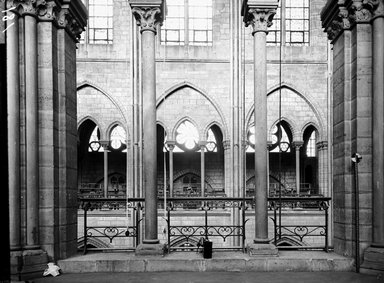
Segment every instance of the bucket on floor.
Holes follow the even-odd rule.
[[[208,259],[212,258],[212,242],[208,240],[205,240],[203,244],[203,257]]]

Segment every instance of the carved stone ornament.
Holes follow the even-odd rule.
[[[384,17],[384,0],[364,0],[363,3],[371,12],[372,16],[373,14],[373,19],[379,17]]]
[[[37,14],[40,21],[52,21],[56,19],[56,15],[58,12],[58,8],[55,2],[53,1],[38,0],[37,3]]]
[[[368,5],[363,3],[363,0],[353,0],[353,3],[351,7],[352,11],[353,18],[355,23],[369,23],[372,18],[372,14],[371,13]]]
[[[344,6],[340,6],[339,9],[337,16],[330,24],[327,28],[326,31],[328,35],[328,39],[333,40],[338,37],[340,33],[344,30],[347,30],[351,28],[351,19],[352,21],[349,11]]]
[[[36,16],[36,0],[8,0],[10,1],[6,1],[7,5],[7,9],[9,9],[15,7],[17,8],[11,10],[11,12],[17,13],[17,14],[21,16],[25,15],[29,15]]]
[[[253,34],[260,31],[268,33],[268,27],[272,26],[273,15],[274,16],[276,12],[276,10],[274,9],[249,9],[247,19],[245,23],[246,26],[252,25],[253,29],[252,35]]]
[[[156,35],[157,25],[161,24],[162,20],[161,15],[161,9],[158,7],[132,7],[132,12],[134,16],[137,21],[137,25],[141,27],[141,32],[146,31],[151,31],[155,33]]]

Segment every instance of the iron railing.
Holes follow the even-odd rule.
[[[245,247],[246,231],[245,226],[248,220],[245,215],[245,211],[252,205],[253,198],[240,198],[191,197],[187,198],[169,198],[167,204],[167,208],[168,248],[168,252],[175,250],[198,249],[199,245],[188,245],[188,249],[184,246],[181,248],[177,246],[171,246],[175,239],[178,242],[190,243],[193,238],[210,240],[213,238],[221,239],[224,243],[229,238],[236,238],[240,239],[240,245],[225,246],[217,249],[237,249],[245,251]],[[235,209],[239,210],[240,219],[239,220],[239,225],[215,225],[209,224],[210,212],[216,212],[224,209]],[[176,211],[182,209],[187,209],[200,212],[204,219],[204,223],[197,225],[173,225],[172,218],[172,212]]]
[[[329,227],[328,223],[329,217],[329,202],[332,198],[324,197],[289,197],[279,198],[268,198],[269,204],[269,208],[274,211],[274,216],[271,218],[274,224],[274,241],[275,245],[278,245],[278,241],[285,238],[291,238],[295,239],[299,242],[304,243],[304,239],[312,237],[317,238],[324,238],[324,245],[308,245],[278,246],[279,248],[302,249],[324,249],[327,253],[329,249]],[[299,211],[300,209],[324,211],[324,222],[320,224],[308,224],[286,225],[281,220],[281,211],[284,209],[296,209]]]
[[[254,198],[248,197],[244,198],[208,197],[174,197],[166,199],[166,211],[167,239],[168,251],[197,249],[198,247],[192,241],[200,238],[211,239],[220,239],[224,242],[230,238],[237,238],[238,245],[226,245],[214,249],[232,249],[245,250],[246,230],[246,223],[250,220],[246,218],[246,211],[252,212],[254,207]],[[139,244],[141,237],[140,224],[142,220],[142,212],[145,202],[144,198],[132,198],[128,200],[124,198],[79,198],[80,208],[84,210],[83,217],[84,241],[83,254],[90,250],[102,250],[106,248],[87,248],[88,238],[106,238],[111,244],[115,238],[134,238],[132,246],[125,246],[124,250],[133,250]],[[323,249],[327,252],[329,248],[328,241],[329,232],[328,221],[328,209],[331,198],[319,197],[284,197],[280,198],[270,197],[268,201],[268,208],[273,211],[274,235],[273,241],[277,245],[282,238],[293,238],[300,242],[304,243],[306,239],[313,237],[317,238],[324,237],[324,245],[304,245],[293,246],[289,248],[305,249]],[[132,209],[132,226],[105,225],[89,226],[87,220],[89,211],[98,210],[107,211]],[[293,210],[303,210],[324,211],[324,223],[318,224],[292,225],[281,220],[281,211]],[[227,225],[210,221],[211,215],[224,210],[237,212],[239,216],[238,225]],[[196,226],[193,221],[183,225],[175,225],[176,220],[182,217],[176,212],[193,211],[194,216],[203,218]],[[172,245],[179,242],[192,243],[183,247]],[[158,198],[159,208],[164,206],[164,198]],[[280,248],[288,248],[284,246],[277,246]]]
[[[143,209],[144,200],[143,198],[126,201],[128,200],[122,198],[118,199],[102,198],[79,198],[80,208],[83,209],[83,229],[84,233],[83,240],[84,238],[83,254],[86,254],[88,250],[103,250],[106,248],[88,248],[88,238],[107,238],[111,244],[115,238],[133,238],[135,243],[131,247],[127,246],[123,249],[128,250],[132,250],[139,244],[140,238],[140,223],[142,220],[140,211]],[[87,220],[89,211],[98,210],[103,210],[107,211],[114,210],[120,210],[122,209],[132,209],[135,213],[134,222],[133,226],[126,225],[128,226],[115,225],[103,226],[99,225],[95,226],[88,226]]]

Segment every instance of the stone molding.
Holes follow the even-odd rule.
[[[21,16],[29,15],[35,17],[40,22],[52,22],[59,28],[65,29],[74,40],[76,42],[80,40],[80,35],[85,29],[87,17],[87,12],[85,7],[81,1],[65,0],[12,0],[7,2],[7,9],[14,7],[17,8],[10,11]]]
[[[137,25],[141,27],[140,31],[141,33],[145,31],[151,31],[155,33],[156,35],[157,31],[157,26],[162,24],[162,13],[160,7],[134,7],[132,8],[132,12],[137,22]]]
[[[371,12],[372,16],[372,20],[373,20],[378,17],[384,17],[384,0],[363,0],[363,4],[365,4],[368,10],[369,9]]]
[[[295,149],[297,150],[301,148],[304,144],[304,142],[302,141],[294,141],[292,144]]]
[[[384,17],[384,0],[337,0],[339,1],[329,0],[324,8],[321,12],[321,18],[324,30],[328,33],[328,37],[332,42],[338,38],[338,36],[344,32],[344,30],[348,30],[352,28],[357,24],[367,24],[377,17]]]
[[[326,141],[319,141],[321,142],[317,142],[316,145],[318,151],[324,150],[328,149],[328,142]]]
[[[253,35],[257,32],[263,32],[268,33],[268,27],[272,26],[272,22],[273,18],[276,13],[276,9],[266,9],[254,8],[250,8],[247,12],[247,13],[244,17],[245,27],[251,25],[253,28],[252,36]]]
[[[224,151],[225,150],[229,150],[230,148],[230,140],[224,140],[222,143]]]

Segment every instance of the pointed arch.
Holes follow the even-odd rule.
[[[87,87],[93,88],[94,89],[98,91],[107,97],[113,104],[118,110],[125,123],[127,124],[127,120],[122,109],[121,108],[119,104],[110,94],[100,87],[95,84],[95,83],[84,80],[77,85],[77,92]],[[127,132],[129,131],[126,128]]]
[[[176,140],[176,132],[178,128],[183,122],[188,121],[194,125],[197,130],[199,136],[198,138],[200,142],[201,138],[201,132],[198,127],[196,122],[190,117],[189,116],[185,116],[180,119],[179,119],[172,130],[171,135],[172,140]]]
[[[214,126],[216,126],[220,129],[221,133],[223,136],[223,140],[225,140],[223,132],[223,128],[221,124],[220,123],[216,121],[213,121],[209,123],[204,129],[202,135],[204,137],[206,137],[210,128]],[[220,142],[222,142],[221,140]]]
[[[215,109],[219,115],[221,120],[222,120],[222,127],[221,127],[224,139],[227,139],[228,135],[228,126],[225,117],[224,113],[221,109],[219,105],[214,98],[208,95],[207,92],[200,88],[194,84],[188,81],[183,81],[177,84],[176,84],[165,91],[157,100],[156,104],[156,108],[159,108],[161,104],[165,101],[167,97],[171,95],[175,92],[181,89],[188,87],[198,92],[199,93],[209,101]],[[198,133],[202,134],[202,131]]]
[[[129,137],[129,133],[127,129],[123,123],[119,121],[115,121],[111,123],[108,127],[105,133],[106,133],[106,134],[107,139],[110,139],[110,136],[113,129],[117,126],[121,126],[124,130],[126,134],[127,141],[128,143]]]
[[[284,121],[287,126],[288,124],[288,127],[292,135],[292,141],[300,140],[299,139],[300,136],[297,130],[297,125],[291,120],[287,118],[282,116],[280,121],[280,119],[275,120],[275,121],[270,128],[268,132],[268,135],[270,135],[272,131],[272,129],[280,123],[284,123]]]
[[[80,119],[77,126],[78,137],[79,139],[81,134],[80,131],[82,130],[82,126],[88,121],[90,121],[95,124],[99,131],[100,135],[100,139],[102,139],[105,137],[105,133],[98,122],[94,117],[88,115]],[[90,133],[95,129],[93,128],[91,132]]]
[[[326,129],[324,128],[324,124],[318,109],[321,109],[320,106],[315,103],[311,101],[315,101],[309,94],[303,91],[299,91],[293,86],[289,84],[284,82],[281,86],[281,90],[286,89],[291,91],[296,94],[305,101],[313,112],[320,125],[318,126],[320,136],[323,137],[326,132]],[[246,116],[247,125],[249,125],[251,121],[252,115],[254,111],[254,105],[252,104]],[[280,85],[276,84],[268,90],[267,95],[268,96],[277,91],[280,89]]]

